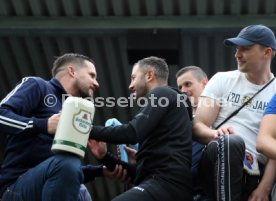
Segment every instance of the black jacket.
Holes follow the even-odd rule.
[[[136,155],[137,166],[136,167],[136,174],[134,183],[138,184],[149,178],[155,177],[160,178],[168,182],[181,188],[191,188],[191,157],[192,135],[191,121],[187,106],[183,101],[183,98],[187,100],[186,96],[169,87],[158,87],[149,92],[146,96],[149,100],[152,96],[157,98],[153,102],[147,101],[150,103],[143,107],[142,107],[140,111],[129,123],[114,127],[108,127],[94,126],[89,137],[97,140],[117,144],[132,144],[139,143],[139,149]],[[158,101],[162,98],[168,100],[166,108],[165,105],[165,101]]]

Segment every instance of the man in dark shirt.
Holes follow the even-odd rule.
[[[98,141],[103,141],[116,144],[132,144],[139,143],[139,148],[136,157],[136,167],[134,179],[134,187],[113,199],[113,201],[175,201],[192,201],[191,159],[191,146],[192,142],[191,123],[191,117],[188,112],[187,105],[183,101],[186,97],[176,90],[167,86],[167,83],[169,71],[166,62],[162,59],[155,57],[150,57],[141,60],[136,63],[133,68],[131,78],[130,91],[136,95],[137,103],[141,108],[139,112],[129,123],[114,127],[110,127],[94,126],[90,135],[90,139],[94,139]],[[91,151],[99,158],[110,163],[112,157],[108,154],[105,154],[105,150],[101,152],[95,147],[90,147]]]

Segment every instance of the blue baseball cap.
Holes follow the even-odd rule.
[[[241,30],[237,37],[224,40],[224,44],[227,46],[235,46],[233,45],[242,46],[250,46],[255,44],[259,44],[268,47],[270,47],[274,50],[276,50],[276,41],[275,36],[272,30],[269,28],[263,25],[251,25],[246,27]]]

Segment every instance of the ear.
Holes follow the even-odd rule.
[[[74,67],[70,65],[68,66],[67,67],[67,71],[69,75],[69,76],[74,77],[75,77],[75,73],[76,73],[74,68],[72,68]]]
[[[265,48],[265,56],[271,57],[272,55],[272,48]]]
[[[202,82],[205,87],[208,82],[208,79],[203,79]]]
[[[150,69],[150,71],[149,69],[147,73],[146,74],[146,80],[148,81],[152,81],[155,77],[155,72],[154,71]]]

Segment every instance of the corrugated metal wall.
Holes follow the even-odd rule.
[[[159,15],[170,16],[197,15],[235,15],[240,14],[244,15],[249,14],[275,14],[276,8],[276,2],[273,0],[1,0],[1,4],[0,9],[1,15],[8,16],[161,16]]]

